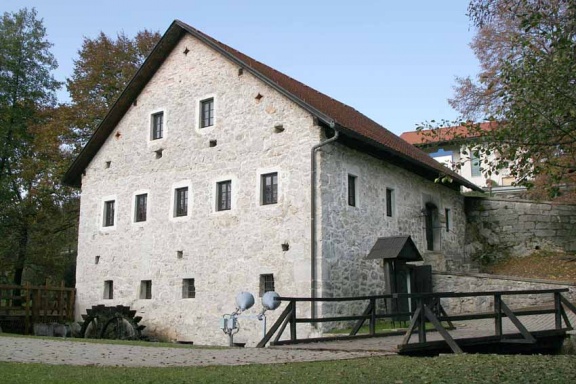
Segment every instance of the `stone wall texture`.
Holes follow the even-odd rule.
[[[523,256],[539,249],[572,252],[576,252],[576,205],[556,204],[545,202],[540,202],[494,198],[484,198],[466,197],[467,233],[466,253],[477,260],[485,257],[493,259],[503,256]]]
[[[464,292],[497,291],[537,290],[550,289],[566,289],[570,291],[562,295],[572,301],[576,301],[576,284],[567,282],[559,282],[546,280],[519,278],[485,274],[443,273],[433,273],[433,292]],[[442,299],[442,305],[448,314],[489,312],[494,311],[492,296],[481,296],[473,297]],[[553,303],[553,294],[532,294],[528,295],[503,295],[503,301],[511,308],[519,308],[544,305]]]
[[[227,338],[219,328],[220,317],[235,310],[235,295],[244,290],[255,294],[257,304],[249,313],[257,313],[261,308],[258,297],[261,274],[274,274],[276,291],[286,296],[310,296],[310,204],[309,191],[310,169],[310,148],[320,141],[320,131],[309,114],[245,71],[241,76],[237,67],[190,36],[185,36],[144,89],[90,164],[83,179],[77,273],[77,318],[91,305],[128,305],[137,310],[148,333],[170,340],[190,340],[200,344],[227,344]],[[260,199],[260,175],[268,172],[278,172],[278,204],[262,205]],[[232,180],[232,210],[215,211],[216,182]],[[261,322],[252,318],[243,318],[237,341],[257,342],[262,335]],[[215,97],[215,124],[208,128],[198,128],[199,102],[208,97]],[[189,187],[188,216],[174,217],[174,189],[183,186]],[[148,193],[148,219],[142,223],[134,222],[134,196],[140,193]],[[164,138],[150,141],[151,113],[164,112]],[[103,205],[105,200],[115,200],[116,221],[114,227],[103,227]],[[182,299],[182,279],[195,279],[196,298]],[[152,299],[140,299],[141,280],[152,280]],[[104,283],[113,280],[113,299],[104,299]],[[269,325],[279,315],[278,311],[268,313]],[[306,315],[310,309],[300,306],[301,315]],[[281,133],[273,128],[280,124],[285,128]],[[216,146],[209,146],[210,140],[216,140]],[[161,148],[162,158],[156,155]]]

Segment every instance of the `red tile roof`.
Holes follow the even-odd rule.
[[[419,170],[421,174],[425,173],[431,179],[437,177],[439,173],[448,174],[454,181],[454,186],[463,185],[478,190],[476,186],[436,161],[426,154],[351,107],[340,102],[220,42],[188,25],[177,20],[172,24],[154,50],[119,98],[82,152],[67,172],[64,181],[72,185],[80,185],[80,175],[128,108],[131,102],[138,94],[162,63],[164,59],[185,33],[189,33],[213,48],[219,51],[229,59],[244,67],[263,81],[269,84],[327,124],[333,126],[343,134],[374,148],[378,151],[385,151],[401,166],[406,163],[406,168]]]
[[[411,131],[405,132],[400,135],[400,138],[413,145],[431,144],[436,143],[446,143],[458,139],[470,138],[471,139],[479,136],[480,132],[475,129],[470,130],[467,126],[462,125],[452,127],[438,128],[435,133],[431,134],[427,130],[419,131]],[[496,126],[496,122],[487,122],[479,124],[479,130],[486,132],[493,130]]]

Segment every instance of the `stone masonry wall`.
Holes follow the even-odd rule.
[[[488,198],[466,197],[467,230],[466,253],[476,260],[492,260],[504,256],[524,256],[538,249],[576,252],[576,205],[553,204],[548,202],[540,202],[494,198]]]
[[[77,318],[93,305],[127,305],[137,310],[148,333],[170,340],[186,340],[201,344],[228,344],[227,336],[219,329],[221,315],[234,311],[236,294],[244,290],[255,294],[257,305],[246,314],[256,314],[261,308],[259,297],[260,274],[274,274],[276,291],[285,296],[310,296],[310,148],[320,141],[320,131],[309,114],[246,71],[239,73],[238,67],[188,34],[179,43],[141,93],[88,167],[82,181],[82,191],[77,272]],[[278,203],[269,205],[261,205],[261,174],[278,172]],[[242,318],[240,331],[234,340],[254,345],[262,336],[262,323],[253,318]],[[232,180],[232,210],[216,211],[216,182]],[[199,102],[210,97],[214,98],[214,126],[199,129]],[[189,187],[188,215],[174,218],[175,188]],[[164,112],[164,136],[158,140],[150,140],[151,115],[160,111]],[[134,222],[135,195],[148,193],[147,221]],[[115,224],[111,227],[103,227],[103,207],[106,200],[115,200]],[[196,298],[182,299],[183,279],[195,279]],[[140,299],[140,285],[143,280],[152,281],[152,299]],[[104,299],[104,281],[113,281],[113,299]],[[273,324],[281,309],[268,313],[268,324]],[[299,315],[309,315],[309,308],[302,304]],[[300,335],[305,336],[309,329],[299,326]],[[280,124],[285,128],[281,133],[273,127]]]
[[[339,297],[382,294],[386,291],[382,260],[364,260],[379,236],[410,235],[427,263],[437,270],[446,270],[447,265],[462,265],[461,255],[464,244],[464,231],[465,223],[463,199],[459,192],[422,178],[383,161],[341,145],[322,146],[320,180],[322,213],[320,218],[322,226],[319,238],[321,242],[321,254],[319,259],[321,267],[320,289],[323,297]],[[451,209],[451,231],[445,231],[445,218],[441,218],[441,247],[434,252],[426,252],[423,209],[427,201],[434,201],[442,214],[445,208]],[[347,302],[339,305],[324,305],[324,312],[335,314],[352,313],[362,313],[364,303],[359,303],[356,307]],[[348,174],[356,176],[356,206],[347,205]],[[386,213],[386,188],[393,189],[393,215],[389,218]]]
[[[576,301],[576,284],[572,283],[535,279],[517,278],[513,277],[484,274],[464,274],[435,272],[433,276],[433,292],[463,292],[496,291],[536,290],[551,289],[561,289],[568,288],[569,292],[562,294],[572,302]],[[442,299],[442,305],[448,314],[487,312],[493,311],[493,299],[489,296],[481,296],[479,297],[471,297]],[[503,295],[503,301],[511,308],[521,308],[553,303],[553,294],[532,294],[530,295]]]

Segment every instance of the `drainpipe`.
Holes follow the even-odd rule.
[[[315,145],[311,149],[311,298],[317,298],[317,286],[316,249],[317,246],[316,241],[316,169],[316,159],[315,155],[317,150],[323,146],[333,142],[337,140],[339,136],[339,132],[334,128],[335,124],[333,122],[329,125],[334,131],[335,133],[333,137],[327,140]],[[314,319],[317,317],[317,307],[316,302],[312,301],[311,304],[311,318]]]

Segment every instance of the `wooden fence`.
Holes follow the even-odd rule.
[[[4,331],[14,332],[26,334],[30,334],[34,323],[49,323],[56,322],[61,323],[74,321],[75,289],[65,287],[63,281],[60,286],[34,286],[27,284],[21,286],[15,285],[0,285],[0,322]]]

